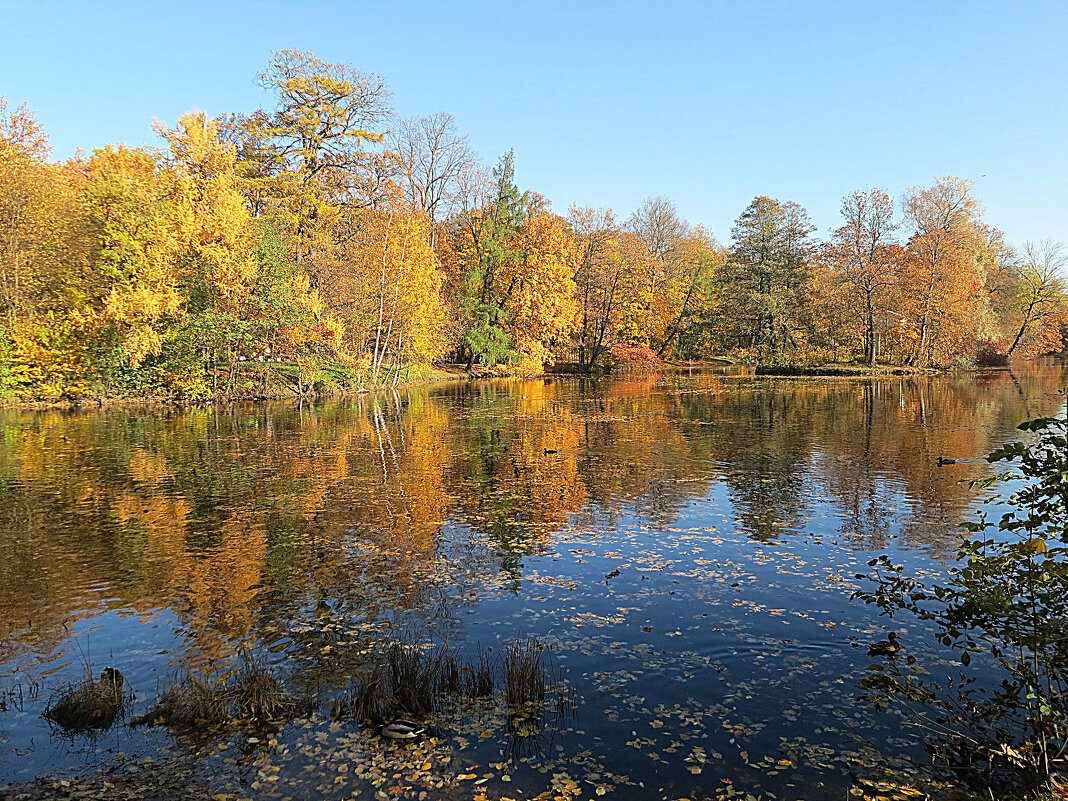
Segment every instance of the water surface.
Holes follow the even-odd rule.
[[[309,405],[275,404],[163,410],[7,411],[0,414],[0,683],[0,784],[195,748],[196,776],[214,790],[250,797],[347,798],[360,792],[529,798],[550,788],[563,797],[669,798],[735,789],[792,798],[841,798],[851,767],[924,760],[917,732],[855,700],[870,641],[884,637],[886,620],[849,598],[872,555],[889,552],[918,571],[938,573],[983,497],[960,480],[985,475],[984,453],[1015,436],[1014,425],[1062,406],[1065,369],[1050,364],[974,374],[864,379],[790,379],[671,373],[594,380],[546,379],[458,384]],[[389,638],[443,644],[468,657],[518,636],[547,643],[576,700],[572,715],[534,737],[516,738],[500,705],[488,703],[436,722],[438,738],[413,750],[384,744],[352,721],[330,721],[328,702]],[[324,708],[249,747],[247,731],[194,742],[151,728],[116,725],[101,737],[64,737],[39,717],[50,691],[92,667],[117,666],[137,693],[133,715],[148,710],[160,687],[184,669],[226,674],[243,648],[261,652],[290,687],[318,691]],[[925,645],[922,632],[895,623],[911,649],[938,668],[945,659]],[[939,469],[938,456],[965,462]]]

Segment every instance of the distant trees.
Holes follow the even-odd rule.
[[[906,263],[901,280],[901,297],[908,322],[907,335],[913,344],[906,362],[916,365],[948,362],[957,354],[966,352],[969,342],[973,342],[984,312],[981,305],[985,278],[995,270],[999,254],[998,233],[981,222],[982,209],[973,194],[971,181],[944,176],[935,180],[934,186],[908,190],[903,199],[904,217],[911,230]]]
[[[1009,272],[1007,322],[1016,331],[1006,354],[1011,355],[1019,349],[1029,353],[1038,353],[1056,349],[1062,345],[1060,332],[1061,326],[1068,323],[1068,259],[1062,245],[1048,240],[1038,244],[1027,242],[1020,257],[1012,261]]]
[[[1066,259],[1057,244],[1028,245],[1014,254],[986,221],[970,181],[947,177],[905,192],[898,212],[884,189],[856,190],[842,200],[842,222],[826,242],[818,242],[806,211],[796,203],[758,195],[739,215],[724,246],[706,228],[686,222],[670,198],[650,197],[624,219],[610,210],[573,207],[562,217],[538,193],[520,187],[511,150],[487,170],[447,113],[398,120],[384,79],[299,51],[275,52],[259,81],[271,94],[269,108],[211,119],[197,111],[156,127],[160,148],[108,146],[59,164],[50,162],[46,135],[27,109],[0,102],[0,394],[48,398],[94,394],[254,394],[382,385],[447,358],[485,371],[534,373],[561,362],[582,370],[724,356],[754,362],[800,363],[840,359],[929,365],[972,359],[980,342],[1006,356],[1056,351],[1068,333]]]
[[[880,349],[880,333],[898,322],[890,304],[893,289],[899,275],[903,252],[896,242],[895,233],[899,226],[895,219],[893,201],[887,193],[879,189],[853,191],[843,199],[841,207],[843,222],[824,249],[825,261],[837,278],[836,290],[842,293],[841,300],[853,324],[861,328],[861,349],[868,364],[875,365]]]
[[[721,275],[724,333],[729,344],[765,359],[779,359],[788,351],[801,349],[804,345],[803,316],[809,301],[809,275],[813,246],[809,238],[814,229],[805,210],[794,202],[783,203],[764,196],[755,198],[736,221],[732,231],[733,243]]]
[[[91,235],[78,200],[77,177],[68,167],[48,163],[47,135],[24,105],[12,110],[0,96],[0,393],[12,394],[24,385],[39,385],[47,395],[56,395],[67,385],[87,386],[88,358],[86,332],[92,327],[86,294],[80,282],[90,258]]]
[[[512,341],[504,325],[509,314],[507,281],[502,277],[521,254],[515,246],[515,239],[530,216],[540,208],[540,201],[528,192],[521,192],[515,182],[514,155],[511,151],[500,158],[491,175],[479,174],[468,176],[462,193],[460,209],[453,223],[453,269],[462,277],[454,282],[460,293],[458,313],[463,333],[457,355],[465,359],[469,368],[478,361],[490,367],[499,363],[509,364],[517,358]]]
[[[577,269],[573,277],[578,307],[578,319],[573,339],[580,369],[585,371],[596,367],[609,350],[615,331],[621,292],[621,283],[626,267],[627,257],[621,231],[611,210],[571,207],[568,218],[568,223],[578,249]]]

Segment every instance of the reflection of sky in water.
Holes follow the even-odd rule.
[[[385,634],[431,638],[469,654],[521,635],[546,640],[580,700],[576,716],[554,739],[547,759],[578,758],[587,774],[711,791],[721,778],[790,795],[796,782],[813,797],[840,797],[843,764],[874,749],[886,755],[922,755],[896,719],[854,702],[868,642],[883,637],[886,620],[848,598],[873,552],[888,552],[914,569],[937,574],[980,496],[958,480],[983,475],[982,455],[1013,435],[1017,421],[1056,409],[1064,371],[1049,368],[1006,375],[853,381],[777,381],[697,376],[501,382],[295,408],[287,405],[196,409],[159,415],[112,411],[95,414],[3,413],[1,539],[9,556],[0,567],[0,689],[38,682],[47,689],[80,676],[83,662],[120,667],[138,694],[136,713],[146,710],[159,684],[183,668],[228,671],[240,647],[261,647],[280,668],[337,692]],[[45,695],[0,714],[0,782],[90,764],[112,751],[148,752],[167,740],[159,731],[116,727],[92,744],[53,739],[39,717]],[[353,725],[333,730],[325,720],[310,729],[289,728],[279,738],[299,755],[303,736],[325,737],[341,758],[357,759]],[[499,737],[470,738],[462,759],[484,766],[500,758]],[[539,791],[539,773],[517,769],[513,787]],[[893,621],[913,653],[922,651],[922,632]],[[283,775],[299,775],[300,758],[280,759]],[[940,469],[933,463],[943,454],[973,461]],[[714,756],[693,772],[695,746]],[[225,772],[225,763],[207,758],[200,769]],[[642,796],[625,784],[615,797]]]

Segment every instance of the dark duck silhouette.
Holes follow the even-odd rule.
[[[879,641],[872,644],[868,651],[868,656],[892,656],[897,654],[900,650],[899,638],[896,632],[889,632],[887,640]]]

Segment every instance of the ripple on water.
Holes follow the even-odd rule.
[[[39,715],[51,689],[109,665],[121,669],[137,695],[132,714],[147,711],[161,685],[188,670],[228,676],[243,649],[260,650],[283,681],[324,691],[323,712],[306,725],[285,728],[265,759],[276,761],[281,780],[343,793],[331,760],[378,770],[382,756],[353,724],[331,724],[324,709],[394,639],[446,643],[465,659],[519,637],[536,637],[554,646],[554,659],[578,697],[576,714],[535,760],[545,770],[509,762],[514,782],[539,793],[556,771],[617,785],[611,774],[683,792],[732,778],[739,788],[794,798],[793,784],[840,799],[845,761],[873,747],[886,758],[918,754],[917,742],[902,739],[897,720],[856,703],[857,680],[868,663],[866,643],[885,635],[884,620],[848,599],[872,553],[886,552],[934,573],[957,540],[957,526],[984,498],[957,480],[982,474],[982,463],[937,468],[938,455],[977,457],[1011,437],[1020,419],[1056,409],[1065,371],[1047,368],[979,381],[942,377],[837,381],[770,381],[715,375],[635,375],[620,379],[486,382],[308,405],[276,404],[190,409],[162,415],[116,410],[70,414],[0,411],[0,546],[0,690],[37,682],[45,689],[17,710],[0,711],[0,782],[96,763],[112,749],[148,756],[167,742],[163,731],[118,726],[90,749],[84,741],[54,740]],[[454,757],[501,791],[499,762],[510,749],[506,716],[492,710],[441,723]],[[200,763],[216,790],[255,774],[253,748],[234,765],[221,752]],[[613,798],[642,797],[644,789],[624,783]],[[922,649],[922,631],[902,631],[910,648]],[[326,741],[338,749],[298,762]]]

